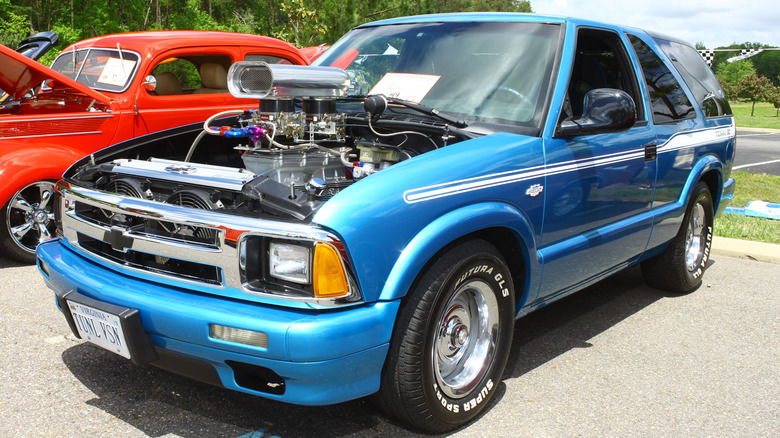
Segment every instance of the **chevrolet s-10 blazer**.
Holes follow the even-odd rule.
[[[388,414],[416,429],[440,433],[465,424],[484,410],[499,385],[508,357],[516,319],[629,266],[640,264],[648,285],[684,294],[700,287],[711,249],[713,220],[726,206],[736,187],[730,175],[735,149],[735,121],[720,85],[693,46],[672,37],[583,20],[535,15],[486,13],[434,15],[393,19],[357,26],[308,66],[272,65],[251,60],[232,64],[227,84],[234,96],[257,99],[253,107],[216,113],[206,121],[114,145],[76,162],[57,185],[57,239],[38,245],[38,265],[74,334],[140,364],[149,364],[210,383],[280,401],[309,405],[333,404],[373,394]]]

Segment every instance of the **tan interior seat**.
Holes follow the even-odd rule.
[[[227,78],[227,70],[221,64],[210,62],[201,64],[199,71],[201,78],[201,87],[193,91],[194,94],[225,93],[228,93]]]
[[[173,73],[169,72],[162,72],[156,76],[157,84],[155,89],[156,95],[173,95],[182,94],[182,88],[180,83],[177,77]]]
[[[157,79],[157,86],[154,90],[156,94],[163,96],[171,94],[181,94],[181,84],[175,74],[167,71],[159,74],[154,77]]]

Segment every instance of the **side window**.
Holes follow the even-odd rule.
[[[637,120],[645,120],[638,85],[635,80],[636,76],[631,65],[625,48],[618,34],[608,31],[584,28],[578,31],[577,38],[577,47],[567,94],[567,104],[564,112],[575,119],[582,116],[584,95],[589,91],[598,88],[612,88],[624,91],[633,98],[637,109]]]
[[[281,64],[290,65],[294,63],[284,58],[279,57],[270,55],[247,55],[245,58],[246,61],[263,61],[269,64]]]
[[[153,93],[157,95],[228,93],[227,80],[227,72],[233,60],[227,55],[205,54],[203,55],[184,55],[165,59],[153,69],[152,73],[157,80],[157,88]]]
[[[185,94],[185,90],[191,90],[200,86],[200,76],[197,68],[193,63],[186,59],[182,58],[168,58],[160,63],[153,69],[152,74],[157,79],[157,85],[152,94],[161,95],[168,95]]]
[[[676,42],[659,39],[655,39],[656,42],[664,53],[668,56],[699,104],[706,117],[717,117],[731,114],[731,110],[724,92],[717,79],[700,54],[693,47]]]
[[[680,84],[674,77],[672,73],[657,54],[645,43],[634,35],[628,35],[641,65],[650,96],[653,120],[657,124],[674,122],[680,120],[696,118],[695,110]]]

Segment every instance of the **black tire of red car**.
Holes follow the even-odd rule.
[[[703,182],[698,182],[694,189],[679,232],[664,252],[642,263],[642,272],[646,282],[652,287],[678,293],[688,293],[697,289],[702,283],[702,278],[707,266],[711,249],[712,242],[714,218],[712,197],[708,186]]]
[[[396,322],[378,396],[380,404],[387,414],[414,428],[431,433],[442,433],[456,428],[472,420],[486,407],[498,388],[509,354],[514,325],[515,301],[511,274],[498,250],[485,240],[469,240],[453,247],[430,263],[403,303]]]
[[[35,262],[35,247],[42,241],[54,236],[55,230],[55,223],[53,209],[53,181],[37,181],[26,186],[13,195],[0,211],[0,246],[4,255],[23,263],[31,264]]]

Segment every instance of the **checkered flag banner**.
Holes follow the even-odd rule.
[[[740,55],[727,59],[728,62],[733,62],[749,58],[758,54],[766,50],[780,50],[780,48],[761,48],[757,49],[708,49],[698,50],[698,51],[705,61],[711,68],[714,57],[715,52],[728,51],[734,52],[739,51]]]
[[[704,59],[708,66],[712,67],[712,63],[714,58],[715,50],[698,50],[698,51]]]
[[[762,49],[743,49],[739,51],[742,53],[738,56],[727,59],[728,62],[733,62],[749,58],[758,54],[762,52],[764,50]]]

